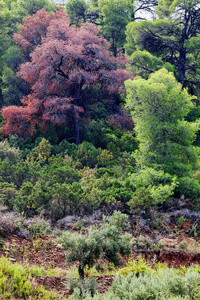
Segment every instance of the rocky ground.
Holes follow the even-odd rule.
[[[200,264],[200,213],[192,210],[186,207],[179,207],[179,209],[170,209],[162,211],[151,212],[151,219],[146,218],[142,215],[131,215],[129,232],[132,234],[133,248],[131,259],[137,260],[140,254],[153,266],[158,262],[164,263],[171,267],[188,266],[195,264]],[[78,262],[70,263],[66,263],[65,254],[61,246],[56,241],[56,236],[60,234],[60,229],[66,229],[71,230],[78,221],[80,232],[84,233],[85,227],[97,223],[101,226],[102,214],[98,211],[92,216],[84,218],[84,229],[80,218],[75,216],[69,216],[61,220],[56,224],[59,229],[50,235],[40,235],[28,237],[21,237],[21,234],[10,235],[5,238],[0,250],[0,256],[7,256],[13,263],[18,262],[28,265],[34,265],[46,267],[44,269],[52,268],[56,270],[56,276],[34,276],[35,284],[40,285],[44,285],[46,289],[56,291],[63,297],[70,295],[67,277],[70,271],[78,266]],[[109,274],[105,274],[101,276],[96,276],[97,281],[100,285],[100,292],[104,294],[112,283],[114,276]],[[124,267],[129,258],[122,258],[122,263],[120,267]]]

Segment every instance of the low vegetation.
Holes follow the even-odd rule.
[[[159,265],[156,270],[148,269],[144,270],[141,267],[141,274],[138,269],[137,273],[130,272],[127,276],[116,276],[112,285],[108,292],[104,296],[98,295],[92,297],[86,293],[83,298],[80,294],[80,290],[77,289],[73,295],[69,299],[83,299],[87,300],[92,299],[98,300],[99,299],[108,299],[112,300],[117,299],[117,300],[124,299],[132,299],[136,300],[141,299],[169,299],[173,300],[177,299],[199,299],[200,295],[200,285],[199,283],[200,275],[198,271],[194,266],[186,270],[182,269],[177,270],[175,269],[169,269],[165,266]]]
[[[49,273],[43,268],[36,267],[32,266],[33,267],[27,267],[18,263],[13,263],[6,257],[2,256],[0,259],[0,299],[53,299],[58,299],[55,294],[46,290],[43,286],[37,286],[34,282],[34,276],[43,276]]]

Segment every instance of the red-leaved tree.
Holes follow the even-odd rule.
[[[60,18],[54,17],[47,21],[46,33],[40,35],[41,39],[37,48],[33,42],[30,42],[31,48],[24,41],[24,36],[21,40],[21,47],[25,49],[33,49],[30,55],[31,61],[21,65],[18,76],[29,83],[32,91],[30,95],[22,100],[24,106],[18,108],[14,106],[4,107],[1,111],[5,120],[2,130],[5,135],[16,133],[21,136],[26,136],[33,132],[37,123],[44,130],[46,124],[50,122],[54,124],[68,124],[69,118],[73,120],[74,132],[74,137],[76,144],[80,144],[79,121],[79,116],[84,113],[84,108],[90,99],[88,97],[94,97],[94,95],[87,96],[85,92],[96,85],[100,86],[101,91],[106,93],[110,100],[114,99],[114,95],[119,92],[124,92],[123,85],[125,80],[133,76],[132,73],[125,70],[126,58],[123,56],[115,58],[109,53],[109,45],[103,37],[98,35],[99,31],[98,27],[92,24],[84,24],[79,28],[70,25],[69,21],[64,12],[60,10],[58,13]],[[18,44],[20,44],[20,35],[18,35]],[[39,11],[37,17],[41,14]],[[34,19],[34,16],[30,18]]]
[[[16,43],[22,50],[25,55],[27,61],[31,60],[30,59],[30,54],[38,45],[42,43],[42,37],[46,37],[47,29],[49,25],[51,20],[56,19],[58,19],[63,16],[63,12],[60,10],[56,11],[58,12],[53,12],[49,13],[43,8],[35,13],[34,15],[25,17],[23,19],[23,24],[19,25],[19,32],[14,34],[13,37]]]

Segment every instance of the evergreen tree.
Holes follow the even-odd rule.
[[[182,89],[182,85],[176,81],[175,76],[164,68],[152,74],[151,74],[148,80],[139,78],[133,81],[129,80],[126,83],[127,95],[127,106],[131,111],[135,124],[135,130],[140,144],[135,156],[139,171],[130,178],[135,182],[136,193],[131,202],[131,206],[141,204],[141,188],[146,188],[146,196],[151,206],[156,203],[165,201],[169,196],[173,194],[174,189],[179,195],[184,194],[191,198],[199,199],[200,193],[200,186],[195,180],[190,178],[193,170],[198,168],[198,160],[199,148],[192,145],[199,127],[199,122],[186,122],[185,117],[193,106],[192,98],[188,93],[186,89]]]
[[[167,62],[175,66],[175,75],[177,79],[184,87],[188,87],[190,89],[190,93],[198,95],[199,91],[198,84],[200,79],[199,75],[200,69],[199,55],[200,39],[199,31],[200,25],[200,0],[190,0],[187,1],[183,0],[159,0],[156,12],[157,12],[159,19],[152,21],[133,22],[128,24],[126,33],[127,39],[127,43],[125,46],[127,54],[131,55],[135,50],[146,50],[157,58],[162,58],[164,64]],[[146,64],[142,65],[143,69],[148,68]]]

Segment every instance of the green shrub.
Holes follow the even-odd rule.
[[[125,133],[115,129],[113,129],[113,130],[106,134],[107,139],[111,141],[108,144],[107,149],[112,152],[113,152],[113,154],[118,156],[119,152],[127,152],[131,153],[135,151],[138,147],[138,142],[136,138],[131,134],[129,133]]]
[[[24,221],[24,218],[12,213],[0,213],[0,236],[2,237],[6,237],[9,235],[14,234],[19,230],[22,225]]]
[[[118,275],[123,276],[127,276],[131,273],[137,276],[141,275],[148,271],[150,272],[154,272],[155,274],[155,271],[150,268],[145,260],[144,260],[140,255],[137,263],[137,261],[133,261],[129,260],[127,266],[119,270]]]
[[[66,140],[65,140],[61,142],[57,145],[51,147],[51,151],[53,155],[56,155],[61,154],[63,157],[67,155],[71,156],[78,148],[76,144],[67,142]]]
[[[98,161],[97,162],[97,157],[99,153],[99,150],[94,147],[93,144],[90,143],[85,141],[86,142],[84,142],[78,146],[78,150],[73,153],[73,157],[74,159],[78,159],[82,164],[84,166],[88,166],[92,168],[96,165]]]
[[[188,198],[195,203],[199,203],[200,195],[200,183],[196,179],[188,177],[180,177],[179,179],[179,183],[175,190],[175,195],[179,197],[182,195],[183,195]]]
[[[99,166],[101,167],[105,167],[111,164],[111,163],[113,159],[113,154],[109,151],[106,149],[104,149],[104,151],[103,149],[97,157],[97,161]]]
[[[24,182],[20,188],[17,195],[13,200],[13,210],[18,213],[22,213],[27,217],[31,217],[40,212],[47,207],[51,198],[51,191],[48,186],[46,182],[42,180],[43,181],[37,181],[35,185],[35,186],[30,182]]]
[[[74,278],[73,276],[70,276],[68,280],[69,282],[69,290],[70,292],[74,292],[76,288],[78,291],[79,295],[83,294],[87,292],[88,293],[93,297],[96,293],[98,289],[97,281],[96,281],[95,277],[90,277],[86,278],[82,281],[81,282],[78,278]]]
[[[6,161],[11,164],[16,164],[20,159],[21,154],[19,148],[11,147],[8,142],[9,141],[5,140],[0,142],[0,160],[5,161]]]
[[[38,161],[40,160],[47,161],[50,155],[50,152],[51,146],[48,140],[44,138],[42,138],[42,139],[39,144],[39,145],[34,148],[31,153],[27,155],[27,160],[30,161]]]
[[[128,203],[132,211],[135,210],[145,210],[147,214],[151,208],[156,208],[157,204],[162,203],[167,200],[167,198],[174,194],[175,189],[178,184],[176,177],[172,177],[170,174],[166,173],[162,170],[158,171],[151,168],[146,168],[141,170],[136,174],[132,174],[129,179],[135,187],[136,189],[131,200]]]
[[[16,187],[13,183],[1,182],[0,183],[0,204],[9,208],[11,208],[11,204],[12,200],[15,196],[17,194]]]
[[[45,220],[41,218],[35,218],[33,223],[31,223],[28,227],[29,232],[30,230],[31,235],[47,235],[51,233],[51,227],[48,221]]]
[[[137,273],[131,271],[127,276],[116,276],[108,292],[104,295],[96,295],[92,298],[90,295],[86,294],[81,298],[77,291],[69,299],[101,300],[99,299],[114,300],[119,300],[123,299],[132,300],[142,300],[146,299],[163,300],[181,300],[200,299],[200,274],[196,271],[194,267],[191,267],[183,273],[178,270],[160,265],[156,271],[151,270],[146,267],[141,270]]]
[[[95,174],[97,178],[100,178],[102,176],[106,173],[111,176],[115,175],[114,174],[114,171],[112,169],[104,168],[106,167],[101,167],[97,169]]]
[[[81,206],[81,201],[83,193],[84,192],[82,188],[80,183],[76,182],[71,183],[73,184],[60,184],[58,183],[53,185],[52,189],[51,190],[51,197],[50,204],[48,208],[49,212],[49,215],[53,221],[55,221],[63,217],[68,213],[78,213]]]
[[[181,228],[183,223],[188,219],[182,216],[181,215],[177,221],[177,225],[180,229]]]
[[[79,273],[80,279],[84,279],[84,269],[87,264],[89,268],[96,264],[100,257],[102,257],[112,262],[116,265],[119,264],[119,252],[123,255],[131,253],[131,234],[122,234],[122,229],[126,228],[129,225],[127,221],[129,217],[119,212],[114,212],[113,216],[109,218],[104,216],[104,223],[102,229],[98,231],[98,228],[89,228],[85,235],[77,234],[66,232],[59,238],[58,237],[58,242],[62,244],[63,248],[67,250],[67,261],[72,261],[79,260]]]
[[[40,174],[43,180],[48,181],[51,185],[59,183],[61,184],[64,183],[71,183],[80,179],[80,177],[77,171],[66,164],[65,165],[64,159],[60,164],[57,162],[43,168],[42,172],[40,172]]]
[[[43,286],[36,286],[32,285],[31,281],[32,277],[31,276],[31,271],[27,268],[18,263],[13,264],[9,259],[2,256],[0,259],[0,295],[1,299],[13,299],[13,297],[19,299],[56,299],[52,292],[47,291]]]
[[[95,120],[94,119],[84,126],[84,132],[82,132],[83,139],[91,143],[96,147],[106,148],[109,141],[108,140],[106,136],[106,132],[107,132],[109,128],[109,124],[105,121],[101,119]],[[98,113],[100,112],[98,108]]]

